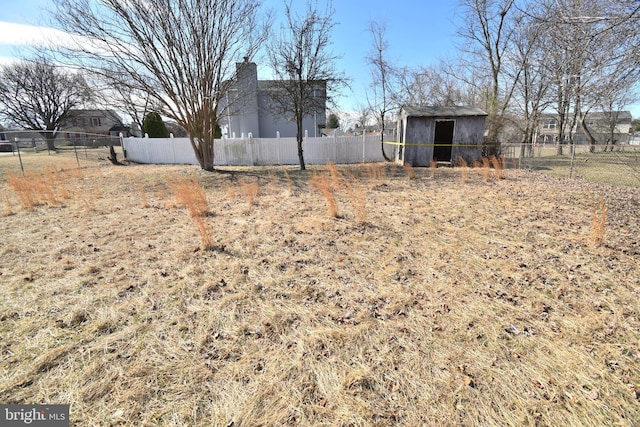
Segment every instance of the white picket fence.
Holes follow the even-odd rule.
[[[296,138],[239,138],[216,140],[214,146],[214,164],[220,166],[246,166],[299,164]],[[383,161],[379,136],[369,136],[315,137],[305,137],[303,144],[304,159],[306,164],[325,164],[330,161],[337,164]],[[127,159],[134,162],[149,164],[199,164],[188,138],[122,138],[122,145]],[[385,153],[392,159],[395,155],[395,145],[385,144]]]

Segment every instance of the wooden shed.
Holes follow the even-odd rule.
[[[401,108],[397,125],[398,129],[399,145],[396,155],[396,161],[403,165],[407,164],[413,166],[429,166],[432,161],[457,163],[461,156],[468,164],[481,159],[485,125],[487,113],[475,107],[457,106],[444,106],[406,105]]]

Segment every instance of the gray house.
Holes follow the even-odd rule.
[[[629,144],[632,127],[632,115],[630,111],[595,111],[586,113],[585,120],[585,125],[598,144]],[[560,131],[558,118],[557,114],[542,114],[539,127],[539,142],[546,143],[552,143],[557,142]],[[574,122],[571,131],[573,138],[574,144],[587,144],[589,141],[581,125]],[[565,138],[569,137],[568,132],[565,130]]]
[[[218,119],[223,135],[229,138],[237,137],[238,138],[251,136],[255,138],[275,138],[278,134],[282,137],[295,137],[297,130],[295,122],[274,113],[273,99],[280,86],[275,80],[257,80],[257,65],[246,60],[236,64],[236,80],[229,82],[229,88],[221,99],[218,109]],[[326,106],[319,111],[303,118],[303,130],[307,132],[310,137],[321,136],[320,130],[326,126]],[[312,96],[319,98],[319,104],[324,106],[326,101],[326,81],[317,81],[317,87],[312,92]]]
[[[487,113],[477,108],[458,106],[444,106],[404,105],[400,111],[397,126],[399,145],[396,155],[396,161],[402,164],[408,164],[412,166],[429,166],[434,159],[438,162],[449,162],[456,163],[461,156],[468,163],[481,159],[485,125]]]

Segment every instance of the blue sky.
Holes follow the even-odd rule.
[[[337,65],[338,70],[342,71],[350,81],[351,89],[345,89],[338,100],[339,108],[344,111],[356,111],[359,104],[366,104],[366,91],[371,79],[370,70],[365,58],[372,46],[370,33],[366,30],[370,21],[383,22],[387,25],[386,37],[389,45],[389,55],[399,66],[426,66],[437,63],[441,59],[456,56],[456,47],[460,41],[455,34],[462,19],[462,11],[458,0],[334,0],[336,26],[332,35],[334,54],[341,57]],[[0,0],[0,63],[7,58],[18,56],[25,47],[17,44],[24,37],[33,37],[39,30],[30,28],[25,34],[16,27],[7,27],[7,23],[34,25],[46,25],[49,19],[45,9],[51,5],[50,0]],[[263,0],[265,5],[277,11],[283,11],[282,0]],[[307,0],[293,0],[294,7],[304,8]],[[633,117],[640,117],[640,105],[636,104],[632,109]],[[259,66],[259,74],[265,68]],[[267,74],[258,78],[270,78]]]
[[[452,52],[456,29],[456,21],[459,9],[457,0],[429,0],[425,1],[405,0],[388,1],[376,0],[343,0],[334,2],[336,26],[332,36],[334,54],[341,57],[337,65],[338,70],[342,71],[350,81],[351,89],[345,89],[339,100],[341,110],[354,110],[360,102],[365,103],[365,92],[370,80],[370,69],[366,62],[365,57],[371,48],[371,38],[367,30],[369,21],[385,22],[387,26],[387,38],[389,45],[389,55],[400,65],[428,65],[436,62]],[[13,44],[22,35],[14,29],[6,30],[6,23],[12,23],[34,25],[46,25],[48,18],[44,9],[51,4],[48,0],[0,0],[0,59],[18,56],[26,47]],[[265,5],[277,11],[282,9],[282,0],[265,0]],[[306,1],[296,0],[293,5],[303,7]]]

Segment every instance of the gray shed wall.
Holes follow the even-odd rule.
[[[440,161],[450,161],[457,162],[458,157],[462,157],[469,163],[481,159],[482,147],[484,136],[484,131],[486,116],[465,116],[463,117],[406,117],[406,131],[403,142],[409,145],[404,146],[402,156],[399,160],[412,166],[429,166],[433,158],[435,129],[436,121],[445,120],[451,120],[455,121],[452,146],[452,154],[450,159],[436,159]]]

